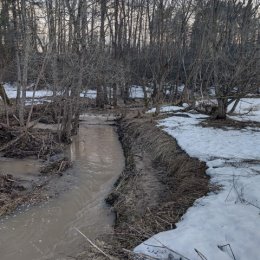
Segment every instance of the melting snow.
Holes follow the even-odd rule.
[[[200,114],[185,113],[190,117],[172,117],[159,121],[159,126],[162,126],[167,133],[176,138],[179,144],[190,156],[194,156],[207,163],[208,168],[207,173],[211,178],[211,183],[221,185],[222,189],[217,194],[211,193],[204,197],[197,200],[194,204],[186,213],[178,224],[176,229],[160,233],[155,235],[135,248],[134,251],[138,253],[143,253],[158,259],[180,259],[180,254],[191,260],[199,260],[203,259],[214,260],[243,260],[241,259],[253,260],[260,259],[259,253],[260,235],[260,130],[251,128],[239,130],[233,129],[224,129],[208,128],[200,126],[199,123],[207,117]],[[201,258],[195,250],[195,249],[202,253],[206,258]],[[235,258],[231,255],[233,250]]]
[[[166,113],[169,112],[179,111],[185,109],[186,106],[187,108],[187,104],[185,103],[183,107],[179,106],[161,106],[160,108],[160,112]],[[157,110],[154,108],[153,108],[149,110],[148,109],[147,113],[153,113]]]
[[[50,102],[50,97],[54,96],[53,95],[53,92],[50,90],[45,90],[39,90],[35,91],[35,97],[34,104],[41,104],[45,102]],[[16,98],[17,92],[17,88],[11,84],[5,83],[4,86],[7,94],[9,98]],[[79,95],[82,97],[86,97],[91,99],[95,99],[96,97],[96,90],[86,90],[88,91],[84,91]],[[31,105],[33,94],[33,90],[26,90],[26,96],[27,100],[26,101],[26,105]]]
[[[260,122],[260,98],[243,98],[238,104],[234,112],[234,113],[238,115],[230,116],[230,118],[240,121],[255,121]],[[229,109],[231,109],[233,105],[232,103],[229,107]]]

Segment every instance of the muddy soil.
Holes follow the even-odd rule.
[[[48,199],[48,198],[44,192],[44,187],[48,181],[45,179],[40,179],[36,182],[19,178],[17,178],[10,174],[5,175],[0,173],[0,216],[13,213],[15,211],[19,208],[25,208],[31,206],[36,205]]]
[[[52,162],[47,162],[43,164],[39,173],[35,173],[34,176],[29,177],[20,176],[22,177],[17,177],[7,173],[0,173],[0,216],[13,213],[15,211],[19,208],[31,207],[49,199],[50,197],[49,192],[47,190],[46,186],[58,176],[62,176],[64,171],[72,165],[69,159],[65,157],[61,156],[61,158],[56,161]]]
[[[35,129],[33,128],[26,131],[19,127],[13,127],[0,124],[0,156],[2,157],[20,159],[28,158],[35,159],[35,163],[41,159],[42,167],[37,177],[29,178],[13,176],[8,171],[2,172],[0,167],[0,216],[14,212],[18,207],[37,204],[46,199],[44,188],[54,175],[62,175],[62,172],[71,166],[70,161],[62,155],[64,146],[59,143],[57,135],[55,132],[49,129]],[[57,153],[61,155],[57,157]],[[11,160],[9,164],[13,164]]]
[[[113,259],[136,259],[129,251],[146,239],[159,232],[175,228],[175,224],[195,201],[209,192],[209,178],[205,173],[206,169],[206,165],[195,158],[191,158],[180,148],[175,140],[157,127],[151,118],[129,119],[119,120],[118,125],[118,132],[123,148],[125,156],[125,168],[120,177],[115,184],[114,189],[106,199],[106,202],[110,204],[116,215],[116,220],[114,228],[114,234],[111,236],[105,235],[102,239],[104,243],[97,242],[101,249]],[[107,259],[102,253],[98,253],[97,250],[93,248],[79,255],[78,259]]]

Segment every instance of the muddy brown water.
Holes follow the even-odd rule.
[[[64,189],[57,198],[50,200],[41,206],[30,208],[13,215],[0,220],[0,260],[60,259],[72,259],[83,247],[88,242],[74,229],[77,228],[91,239],[95,239],[99,235],[105,233],[111,233],[114,220],[114,215],[106,205],[104,199],[111,189],[113,184],[123,169],[124,163],[124,159],[121,146],[114,128],[106,123],[107,117],[85,115],[82,119],[79,134],[73,141],[72,145],[68,148],[68,153],[74,162],[73,168],[67,171],[62,178],[58,179],[56,184],[50,184],[49,189]],[[11,160],[2,158],[0,161],[0,171],[7,171],[17,176],[21,175],[27,177],[34,175],[39,168],[39,164],[32,160]]]

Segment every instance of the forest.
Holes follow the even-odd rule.
[[[167,97],[170,101],[179,99],[177,87],[184,84],[187,102],[193,102],[198,96],[203,97],[207,91],[214,88],[218,103],[217,117],[225,118],[228,103],[239,99],[249,93],[258,92],[259,76],[259,45],[260,41],[258,1],[202,1],[182,0],[170,1],[166,0],[110,1],[106,0],[94,1],[77,0],[17,1],[2,0],[0,4],[1,8],[0,33],[0,55],[1,81],[14,81],[18,83],[16,103],[19,108],[19,118],[21,126],[25,124],[24,114],[25,90],[29,83],[34,83],[34,90],[46,86],[52,89],[54,98],[61,92],[72,118],[77,117],[77,106],[74,106],[82,90],[95,88],[97,92],[96,106],[101,108],[109,102],[116,106],[118,93],[125,101],[128,97],[129,86],[134,85],[146,86],[152,88],[153,103],[157,106]]]
[[[101,157],[99,166],[108,163],[105,158],[115,153],[119,159],[112,157],[108,159],[120,176],[113,188],[104,189],[108,194],[103,195],[116,213],[116,224],[114,230],[118,235],[110,248],[92,241],[77,228],[75,232],[90,241],[91,253],[73,259],[209,259],[237,260],[242,259],[257,259],[257,247],[252,246],[252,253],[245,254],[238,242],[231,245],[232,239],[243,238],[243,232],[253,233],[254,228],[241,226],[241,234],[233,232],[232,228],[235,221],[240,222],[247,215],[236,209],[230,213],[224,206],[235,197],[235,203],[253,208],[251,221],[252,226],[260,224],[253,216],[260,206],[259,188],[260,180],[248,181],[253,176],[259,176],[260,54],[260,0],[0,0],[0,215],[11,214],[22,205],[41,203],[44,196],[48,198],[55,195],[42,195],[49,183],[54,183],[57,176],[62,177],[68,171],[76,172],[78,159],[80,163],[80,174],[86,163],[88,154],[95,153],[96,145],[103,140],[105,149],[97,148]],[[188,245],[194,245],[191,252],[178,241],[175,246],[167,244],[179,234],[168,237],[158,232],[176,228],[175,224],[188,212],[193,220],[187,224],[190,229],[196,226],[197,213],[192,213],[197,200],[213,193],[220,197],[224,204],[213,204],[201,215],[214,214],[211,208],[220,208],[225,212],[220,219],[231,216],[235,219],[228,224],[229,228],[223,236],[227,240],[217,239],[221,225],[213,218],[209,229],[201,232],[202,252],[198,247],[192,234],[183,232],[180,236]],[[2,158],[14,158],[15,162],[25,164],[23,171],[29,171],[27,165],[41,164],[40,169],[31,169],[42,172],[38,180],[17,179],[11,171],[3,173],[13,163]],[[110,154],[109,147],[117,146],[107,144],[109,138],[119,139],[124,153],[115,151]],[[208,244],[210,231],[217,234],[214,251]],[[86,122],[93,127],[102,125],[105,132],[96,137],[100,130],[93,131],[86,126]],[[248,178],[245,183],[238,178],[246,172]],[[257,243],[260,239],[259,235],[254,234],[250,238]],[[107,130],[115,127],[117,131],[116,137]],[[87,152],[82,155],[80,150],[84,146]],[[251,185],[251,193],[247,193],[247,185]],[[225,174],[229,175],[229,180],[223,178]],[[52,255],[49,259],[61,259]],[[125,160],[124,170],[120,163]],[[197,221],[208,221],[202,217]],[[6,260],[17,259],[6,256]],[[128,240],[121,234],[127,234]],[[229,240],[229,234],[235,235]]]

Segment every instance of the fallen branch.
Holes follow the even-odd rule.
[[[207,260],[207,258],[199,251],[195,248],[194,249],[195,251],[202,260]]]
[[[0,153],[1,152],[7,149],[11,146],[17,142],[24,136],[25,136],[26,132],[23,133],[16,138],[17,139],[12,140],[9,142],[4,146],[0,149]]]
[[[105,253],[105,252],[92,242],[85,234],[81,232],[78,228],[74,227],[74,229],[84,237],[89,243],[101,253],[106,257],[111,260],[113,260],[113,258]]]

